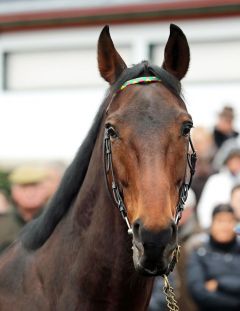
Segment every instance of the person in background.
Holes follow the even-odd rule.
[[[199,247],[193,251],[189,257],[187,267],[187,282],[190,293],[197,305],[199,311],[208,311],[212,310],[225,311],[236,311],[240,310],[240,260],[240,245],[234,230],[237,220],[232,207],[227,204],[220,204],[213,209],[212,216],[212,220],[207,240]]]
[[[233,187],[231,194],[231,205],[233,208],[236,215],[237,221],[238,222],[235,228],[235,231],[238,236],[240,235],[240,183]]]
[[[204,187],[198,204],[197,209],[198,220],[202,228],[205,229],[209,227],[211,222],[211,214],[213,209],[217,204],[226,203],[230,202],[232,188],[237,184],[240,183],[240,149],[233,148],[227,155],[222,168],[219,172],[210,176],[207,181]]]
[[[214,156],[212,163],[213,170],[216,172],[217,172],[221,169],[224,164],[225,160],[230,152],[235,149],[240,149],[240,136],[236,136],[238,137],[227,139],[218,150]]]
[[[0,251],[2,251],[13,242],[24,225],[31,220],[39,215],[44,207],[48,199],[48,193],[44,184],[45,179],[47,175],[47,171],[44,167],[31,166],[27,166],[23,165],[25,166],[20,166],[13,170],[9,177],[11,184],[11,190],[12,212],[5,215],[0,218]]]
[[[213,131],[213,135],[215,144],[218,150],[219,147],[220,148],[223,143],[230,138],[236,137],[240,134],[234,129],[234,109],[230,106],[225,106],[219,114],[218,117],[216,124]]]
[[[231,193],[231,198],[230,203],[233,208],[237,218],[238,222],[240,222],[240,183],[236,185],[235,185],[232,190]]]
[[[0,216],[3,215],[7,214],[9,213],[11,209],[10,206],[10,202],[8,197],[4,190],[0,190]]]
[[[179,260],[176,266],[177,273],[178,279],[178,285],[179,283],[178,289],[179,293],[178,304],[180,310],[195,311],[197,310],[194,302],[189,294],[186,282],[186,264],[188,256],[188,252],[187,245],[189,240],[192,236],[201,232],[201,229],[198,224],[195,211],[196,205],[196,196],[193,190],[190,187],[187,200],[185,204],[185,208],[182,214],[182,217],[179,223],[178,232],[178,237],[180,244],[180,255]]]
[[[196,196],[196,203],[198,203],[200,197],[204,186],[209,176],[213,173],[212,164],[212,160],[215,153],[216,147],[215,149],[212,133],[204,127],[197,127],[192,129],[191,137],[194,147],[197,152],[197,162],[196,169],[193,180],[191,186]]]
[[[48,199],[51,199],[52,195],[53,196],[57,189],[60,183],[62,177],[66,168],[66,166],[63,162],[57,161],[53,162],[48,162],[45,166],[47,172],[46,177],[44,181],[44,183],[46,190],[48,193]]]

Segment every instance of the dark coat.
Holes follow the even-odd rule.
[[[225,141],[231,138],[237,137],[240,134],[236,131],[233,131],[228,135],[225,134],[220,131],[216,128],[214,128],[213,135],[214,141],[218,149],[219,148],[220,148]]]
[[[154,283],[152,294],[149,305],[148,310],[149,311],[159,311],[159,310],[163,311],[167,311],[169,310],[167,306],[166,299],[166,297],[163,291],[164,281],[162,277],[156,277]],[[176,294],[176,283],[175,285],[176,274],[175,269],[168,277],[170,284],[174,289],[174,293]]]
[[[189,290],[193,298],[197,304],[200,310],[205,311],[211,310],[226,311],[240,311],[240,246],[239,241],[236,240],[222,248],[220,244],[216,243],[210,238],[209,241],[192,253],[189,259],[187,269],[187,281]],[[218,289],[214,292],[210,292],[205,288],[204,283],[214,278],[218,283]]]

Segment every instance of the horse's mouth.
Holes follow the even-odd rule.
[[[163,275],[167,273],[172,255],[172,250],[168,251],[165,248],[165,251],[160,255],[156,258],[152,259],[153,258],[149,258],[144,255],[144,249],[141,243],[135,242],[134,240],[132,249],[133,251],[133,259],[135,270],[142,275],[152,277],[150,276],[154,276]]]
[[[152,277],[156,276],[163,275],[166,273],[167,269],[160,269],[160,268],[156,266],[151,268],[147,268],[143,266],[142,265],[140,261],[139,261],[136,268],[136,271],[142,275],[151,277],[152,275]]]

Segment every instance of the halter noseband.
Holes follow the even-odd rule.
[[[112,184],[111,186],[112,192],[111,198],[112,197],[121,214],[127,225],[129,234],[132,235],[133,233],[130,223],[127,216],[127,211],[126,207],[124,203],[123,197],[115,178],[113,167],[111,146],[111,142],[110,138],[109,129],[105,127],[104,140],[104,154],[105,170],[108,189],[109,187],[107,176],[110,172],[111,176]],[[195,168],[197,157],[194,147],[191,140],[191,138],[189,135],[189,144],[191,148],[192,152],[191,154],[187,153],[187,160],[188,166],[190,170],[190,177],[188,183],[185,179],[180,188],[179,195],[179,200],[176,209],[175,219],[175,223],[177,226],[181,218],[188,195],[189,190],[191,185],[193,176],[195,172]],[[161,80],[153,75],[149,77],[141,77],[126,81],[113,96],[113,97],[127,87],[127,86],[137,84],[144,84],[156,82],[161,82]],[[169,266],[167,275],[172,271],[176,263],[179,251],[179,247],[178,245],[174,252],[173,258]],[[185,176],[186,179],[186,173]]]

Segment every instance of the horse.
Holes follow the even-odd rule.
[[[147,310],[155,276],[169,273],[177,245],[177,227],[190,184],[188,177],[192,178],[194,167],[193,162],[195,153],[189,136],[193,123],[182,96],[180,80],[184,77],[188,70],[190,58],[189,46],[185,35],[178,26],[171,24],[169,37],[166,44],[163,65],[159,67],[147,61],[128,67],[116,49],[110,35],[109,26],[104,27],[99,37],[97,51],[99,73],[109,84],[108,90],[91,127],[72,162],[66,171],[57,191],[42,214],[27,225],[16,240],[0,258],[0,310],[36,311],[40,310],[77,311],[143,311]]]

